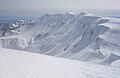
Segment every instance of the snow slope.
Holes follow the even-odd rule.
[[[40,53],[43,54],[54,56],[68,58],[72,59],[85,61],[88,62],[92,62],[100,64],[110,65],[114,65],[114,63],[116,60],[120,67],[119,57],[120,55],[120,29],[119,24],[120,26],[120,20],[118,19],[109,18],[101,17],[96,15],[85,13],[75,14],[69,13],[65,13],[67,14],[57,14],[51,15],[47,14],[41,17],[34,23],[29,25],[30,24],[26,24],[24,25],[19,27],[17,30],[19,30],[19,34],[16,34],[16,33],[10,36],[0,37],[0,47],[12,49],[22,50]],[[115,55],[118,58],[114,58]],[[15,31],[14,29],[11,31]]]
[[[91,63],[86,63],[78,61],[55,57],[44,55],[39,54],[35,53],[28,52],[15,50],[6,49],[0,48],[0,78],[120,78],[120,68],[111,67],[109,66],[99,65]]]

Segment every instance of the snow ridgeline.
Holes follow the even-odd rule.
[[[47,14],[39,18],[39,19],[36,24],[30,25],[24,25],[18,28],[19,29],[19,34],[16,34],[16,33],[11,36],[3,37],[0,38],[0,46],[4,48],[14,49],[35,52],[48,55],[54,56],[67,58],[91,62],[108,65],[112,64],[115,61],[119,59],[119,58],[114,59],[113,57],[112,59],[112,55],[119,57],[120,53],[119,54],[120,48],[119,49],[120,45],[119,43],[120,37],[120,30],[118,24],[120,24],[120,21],[116,19],[111,19],[105,18],[90,14],[85,13],[75,14],[68,13],[64,14],[59,14],[51,15]],[[104,60],[108,59],[107,60],[107,61]]]
[[[40,54],[28,52],[15,50],[7,49],[0,48],[0,78],[120,78],[120,68],[111,67],[109,66],[99,65],[91,63],[87,63],[73,60],[71,60],[63,58],[54,57]]]

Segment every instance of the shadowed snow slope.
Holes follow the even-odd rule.
[[[8,49],[4,49],[0,48],[0,78],[120,78],[120,68],[116,68],[108,66],[94,64],[90,63],[86,63],[78,61],[72,60],[61,58],[55,57],[34,53],[22,51],[12,50]]]
[[[6,36],[6,37],[0,37],[0,46],[4,48],[14,49],[35,52],[48,55],[54,56],[67,58],[85,61],[89,62],[93,62],[101,64],[110,65],[115,61],[119,59],[119,58],[114,59],[114,60],[108,57],[112,54],[115,55],[120,56],[120,21],[119,19],[105,18],[98,16],[90,14],[85,13],[75,14],[69,13],[65,13],[67,14],[59,14],[51,15],[47,14],[39,18],[35,23],[29,24],[23,24],[24,23],[23,20],[20,24],[22,23],[22,26],[14,26],[13,25],[11,30],[11,25],[7,27],[10,29],[6,30],[8,29],[5,27],[1,28],[1,30],[2,36]],[[8,31],[14,31],[14,35],[12,32],[13,35],[8,36],[9,32]],[[108,63],[102,63],[102,61]],[[107,61],[104,60],[108,59],[107,60]],[[4,34],[7,34],[7,36],[6,35]],[[107,62],[110,61],[109,63]]]

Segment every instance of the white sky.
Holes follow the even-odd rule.
[[[82,11],[93,13],[95,14],[107,16],[112,15],[116,16],[120,14],[120,0],[0,0],[0,16],[40,16],[41,14],[48,13],[64,13],[69,11],[74,12],[84,12]]]

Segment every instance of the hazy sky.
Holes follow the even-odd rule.
[[[41,16],[42,14],[49,13],[62,13],[69,12],[69,11],[77,13],[82,12],[88,12],[96,14],[105,16],[109,16],[114,15],[112,16],[119,15],[120,13],[120,0],[0,0],[0,16]]]

